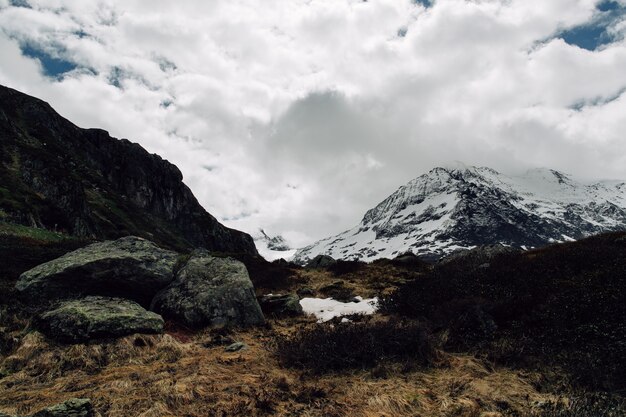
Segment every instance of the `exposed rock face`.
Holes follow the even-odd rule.
[[[266,295],[259,299],[262,310],[266,315],[285,316],[296,316],[304,314],[298,295],[294,294],[285,294],[283,295],[272,294]]]
[[[322,240],[298,251],[292,261],[303,265],[318,254],[326,254],[337,259],[370,261],[380,258],[391,258],[410,251],[421,257],[439,259],[459,249],[469,249],[480,245],[501,244],[525,250],[553,243],[578,239],[594,234],[626,229],[626,183],[622,181],[603,181],[591,184],[579,182],[562,173],[547,169],[534,169],[520,176],[507,176],[485,167],[436,168],[401,187],[378,205],[367,212],[359,224],[350,230]]]
[[[153,243],[144,239],[135,237],[127,237],[112,241],[107,241],[93,244],[69,253],[56,259],[38,266],[22,274],[16,285],[17,291],[30,301],[46,300],[84,295],[96,295],[117,296],[134,300],[147,306],[157,292],[165,287],[174,279],[173,269],[178,257],[177,253],[159,248]]]
[[[124,139],[120,140],[110,137],[104,130],[79,128],[60,116],[47,103],[0,85],[0,209],[8,221],[60,231],[79,237],[102,239],[114,239],[128,235],[142,236],[163,245],[178,249],[205,247],[211,251],[257,253],[252,238],[247,234],[225,227],[202,208],[187,186],[182,181],[182,175],[178,168],[157,155],[149,154],[139,145]]]
[[[260,238],[266,241],[268,249],[275,251],[287,251],[291,250],[291,249],[283,237],[279,235],[271,237],[262,229],[260,229],[261,236]]]
[[[330,256],[326,255],[317,255],[306,263],[305,267],[311,269],[322,268],[327,267],[336,263],[336,260]]]
[[[260,307],[255,296],[253,285],[244,264],[231,258],[219,258],[211,256],[206,250],[196,250],[188,261],[178,272],[175,280],[169,286],[155,297],[152,309],[162,314],[166,317],[172,318],[192,327],[242,325],[240,326],[256,325],[264,323],[264,318]]]
[[[30,416],[24,416],[27,417],[94,417],[95,415],[91,401],[88,399],[78,399],[74,398],[57,405],[49,407]],[[12,416],[0,412],[0,417],[19,417],[17,416]]]
[[[484,245],[469,249],[456,251],[441,260],[442,263],[446,263],[460,261],[464,261],[465,264],[472,264],[476,266],[488,265],[491,260],[501,255],[515,253],[521,250],[497,244],[493,245]]]
[[[83,299],[63,302],[54,310],[44,313],[39,320],[43,332],[51,338],[63,341],[75,343],[88,341],[93,339],[102,338],[119,337],[136,333],[145,333],[149,334],[162,333],[164,324],[162,317],[155,313],[147,311],[138,304],[132,301],[116,298],[91,296]]]

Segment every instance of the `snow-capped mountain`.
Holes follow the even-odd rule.
[[[374,208],[366,213],[359,225],[338,235],[321,240],[298,251],[293,261],[303,263],[319,254],[326,254],[338,259],[356,259],[368,261],[384,257],[391,258],[408,251],[421,255],[437,258],[459,249],[471,248],[478,245],[499,243],[520,248],[538,247],[550,243],[577,239],[596,233],[626,229],[626,183],[619,181],[603,181],[590,184],[581,183],[560,172],[547,169],[534,169],[521,176],[507,176],[485,167],[459,167],[455,168],[436,168],[406,184]]]
[[[290,259],[295,254],[296,250],[291,248],[285,239],[281,235],[273,236],[269,236],[263,229],[259,229],[259,232],[253,236],[259,254],[263,256],[266,260],[271,261],[282,258],[285,259]]]

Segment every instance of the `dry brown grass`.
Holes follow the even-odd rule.
[[[318,296],[324,296],[321,289],[338,281],[342,281],[347,289],[351,290],[354,295],[369,298],[392,292],[401,285],[409,280],[419,276],[420,272],[410,271],[387,264],[372,263],[357,271],[341,275],[336,275],[324,269],[303,269],[296,271],[293,280],[298,285],[293,288],[294,290],[303,286],[307,286],[314,290]]]
[[[268,348],[276,334],[288,334],[297,324],[310,323],[306,318],[274,321],[271,329],[256,329],[234,333],[229,337],[245,342],[250,348],[236,353],[226,353],[222,346],[211,346],[209,331],[193,335],[130,336],[110,343],[66,346],[53,344],[38,333],[31,333],[24,337],[19,346],[0,366],[11,371],[10,375],[0,380],[0,411],[25,414],[74,397],[90,397],[103,417],[225,416],[356,416],[375,417],[420,416],[479,417],[496,416],[505,409],[524,410],[530,402],[547,400],[549,396],[536,392],[530,382],[535,377],[504,369],[491,369],[473,357],[442,355],[438,365],[428,370],[400,369],[400,365],[381,365],[382,369],[314,376],[298,371],[281,368]]]

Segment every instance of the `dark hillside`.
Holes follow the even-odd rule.
[[[626,233],[613,233],[526,252],[503,253],[488,260],[470,256],[462,256],[438,265],[427,275],[407,284],[382,302],[386,312],[427,319],[446,336],[446,348],[454,350],[486,353],[493,359],[509,364],[547,364],[563,367],[577,383],[590,387],[622,391],[626,386]]]
[[[107,132],[97,129],[81,129],[59,115],[45,102],[0,85],[0,220],[64,233],[81,238],[112,239],[127,235],[137,235],[176,249],[183,249],[200,246],[217,251],[257,253],[250,235],[223,226],[202,208],[187,186],[182,181],[182,175],[178,168],[157,155],[149,154],[138,144],[110,137]]]

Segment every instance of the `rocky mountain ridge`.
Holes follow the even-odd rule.
[[[292,248],[284,237],[280,235],[271,236],[263,229],[259,229],[259,232],[253,236],[257,250],[258,250],[259,254],[269,261],[273,261],[279,259],[289,259],[295,254],[296,249]]]
[[[280,235],[275,236],[271,237],[262,229],[260,229],[260,234],[259,240],[263,240],[263,241],[267,242],[267,246],[269,250],[280,251],[286,251],[291,250],[290,246],[289,246],[284,238]]]
[[[619,181],[602,181],[590,184],[581,183],[558,171],[547,169],[534,169],[520,176],[508,176],[486,167],[435,168],[406,184],[365,214],[359,225],[343,233],[319,241],[298,251],[293,260],[302,264],[322,253],[337,259],[356,259],[370,261],[384,257],[391,258],[409,251],[425,257],[439,258],[457,250],[488,244],[501,244],[523,249],[543,246],[550,243],[580,239],[593,234],[626,229],[626,183]]]
[[[175,249],[202,247],[215,251],[257,253],[252,238],[247,234],[225,227],[203,209],[184,182],[179,168],[155,154],[150,154],[139,145],[125,139],[117,140],[101,129],[82,129],[60,116],[46,102],[0,85],[0,220],[64,233],[73,236],[96,239],[112,239],[128,235],[137,235]]]

